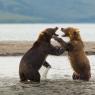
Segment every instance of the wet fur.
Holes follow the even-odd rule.
[[[49,28],[47,29],[42,32],[41,33],[38,38],[36,42],[33,44],[32,48],[27,51],[22,58],[19,66],[19,71],[20,81],[23,82],[27,81],[40,82],[40,77],[39,70],[43,64],[45,67],[49,67],[50,66],[48,62],[46,62],[46,59],[49,54],[54,55],[59,55],[63,53],[64,51],[63,49],[59,47],[55,47],[50,44],[50,41],[52,37],[56,31],[58,29],[54,28]]]
[[[84,51],[84,47],[83,42],[80,36],[79,31],[78,32],[75,28],[69,27],[71,28],[67,28],[63,30],[64,29],[60,29],[66,34],[64,35],[70,38],[70,41],[67,43],[60,38],[56,37],[55,40],[57,40],[62,46],[63,44],[63,48],[64,46],[66,50],[67,50],[69,59],[72,67],[74,71],[73,75],[72,76],[73,79],[76,80],[82,80],[89,81],[89,80],[91,76],[90,63]]]

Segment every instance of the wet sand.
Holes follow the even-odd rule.
[[[73,81],[71,77],[71,73],[69,77],[69,75],[64,75],[64,77],[63,78],[55,79],[48,79],[44,80],[42,79],[40,84],[28,84],[20,83],[19,80],[18,74],[15,78],[14,76],[10,77],[1,77],[3,76],[1,73],[0,78],[0,95],[95,95],[95,80],[94,73],[90,81],[89,82],[79,81]],[[9,42],[0,42],[0,55],[3,56],[15,56],[22,55],[30,48],[31,48],[33,42],[11,42],[7,41]],[[95,55],[95,42],[86,42],[85,45],[85,50],[88,55]],[[55,62],[54,60],[53,64]],[[10,69],[12,68],[11,66]],[[54,59],[56,59],[55,57]],[[59,61],[60,63],[60,60]]]
[[[21,41],[16,42],[18,41],[11,41],[13,42],[9,41],[0,41],[0,56],[17,56],[22,55],[29,49],[30,49],[33,43],[32,41],[23,41],[25,42]],[[88,55],[92,55],[95,54],[95,42],[84,42],[85,44],[85,51]],[[64,55],[66,54],[65,52]]]
[[[30,48],[31,48],[33,42],[27,41],[22,42],[24,41],[19,42],[21,41],[0,41],[0,55],[3,56],[17,56],[22,55]]]
[[[52,80],[42,80],[40,84],[26,84],[20,83],[18,79],[14,78],[7,78],[6,80],[4,79],[0,79],[0,95],[95,95],[95,81],[84,82],[82,81],[75,81],[66,79]]]

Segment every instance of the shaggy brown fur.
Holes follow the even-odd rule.
[[[90,79],[91,75],[90,68],[90,64],[88,59],[84,51],[84,47],[83,42],[81,39],[79,32],[79,30],[75,28],[70,27],[68,28],[61,28],[61,29],[64,33],[63,37],[64,36],[65,37],[69,37],[70,39],[70,41],[68,43],[64,42],[61,38],[57,38],[56,36],[55,40],[57,40],[61,45],[62,43],[63,47],[65,47],[68,52],[68,56],[72,67],[74,71],[73,76],[72,74],[72,78],[75,80],[78,79],[88,81]]]
[[[53,35],[57,35],[54,33],[56,32],[58,28],[57,27],[55,28],[48,28],[46,29],[42,32],[41,33],[38,38],[36,42],[35,42],[30,50],[28,50],[22,58],[20,63],[19,70],[20,81],[23,82],[30,80],[31,81],[36,82],[40,82],[40,76],[39,72],[38,72],[42,65],[44,65],[46,67],[50,66],[49,63],[48,63],[45,61],[48,55],[48,54],[55,55],[61,55],[64,51],[65,50],[59,47],[55,47],[50,44],[50,41]]]

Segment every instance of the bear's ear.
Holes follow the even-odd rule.
[[[50,38],[48,33],[43,32],[39,35],[39,39],[38,37],[39,41],[46,40],[48,41],[49,37]]]
[[[40,36],[43,36],[44,35],[43,31],[41,34],[40,32]]]
[[[48,37],[49,35],[50,34],[46,32],[42,32],[40,35],[40,38],[44,39]]]

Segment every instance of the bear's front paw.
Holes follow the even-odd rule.
[[[65,50],[63,49],[65,48],[59,48],[59,52],[57,52],[57,55],[59,55],[63,54]]]
[[[54,40],[58,41],[59,42],[63,42],[62,38],[56,37],[58,36],[53,36]]]

